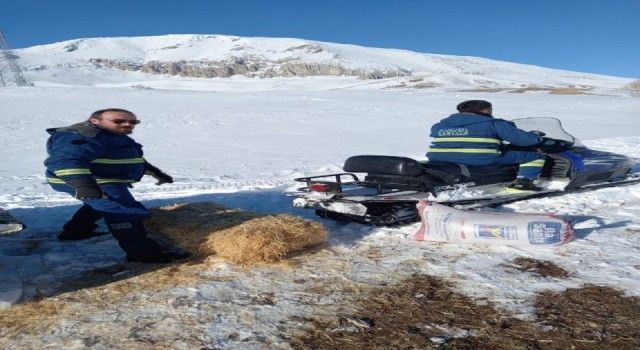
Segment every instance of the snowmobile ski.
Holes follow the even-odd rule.
[[[573,189],[563,190],[524,191],[518,194],[514,194],[513,196],[507,196],[484,200],[452,202],[446,203],[457,209],[476,209],[490,207],[497,207],[501,205],[537,198],[545,198],[561,196],[566,194],[586,192],[604,188],[626,186],[632,185],[640,183],[640,177],[635,177],[633,178],[624,180],[595,184]]]

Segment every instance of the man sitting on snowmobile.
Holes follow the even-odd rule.
[[[543,134],[538,132],[528,132],[517,128],[512,122],[492,117],[492,103],[482,100],[468,100],[457,105],[458,113],[451,115],[432,126],[430,135],[432,142],[426,155],[429,161],[451,162],[474,166],[519,164],[519,169],[516,180],[508,186],[517,189],[538,191],[542,189],[535,185],[533,181],[538,178],[545,163],[545,155],[541,153],[530,151],[502,150],[504,140],[515,146],[534,146],[541,143]]]

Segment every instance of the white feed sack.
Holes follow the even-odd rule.
[[[447,242],[498,245],[536,246],[544,246],[557,245],[569,242],[573,237],[574,232],[570,223],[563,219],[550,214],[532,214],[493,212],[477,212],[460,210],[439,204],[420,201],[417,205],[422,224],[420,228],[415,235],[415,239],[419,241]]]

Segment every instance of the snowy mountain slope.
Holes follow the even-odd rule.
[[[502,91],[506,89],[557,91],[552,89],[575,89],[568,92],[581,93],[613,93],[633,80],[621,78],[551,69],[474,57],[428,54],[402,50],[371,48],[298,39],[276,38],[253,38],[219,35],[167,35],[147,37],[98,38],[79,39],[15,50],[28,78],[41,86],[61,84],[74,85],[128,86],[182,89],[188,88],[189,84],[179,83],[196,81],[203,89],[216,90],[220,82],[217,78],[234,78],[231,82],[235,84],[241,83],[252,89],[298,89],[300,85],[286,78],[267,87],[251,78],[284,78],[321,76],[326,77],[344,77],[336,82],[339,87],[366,89],[395,88],[440,89],[483,89],[489,91]]]

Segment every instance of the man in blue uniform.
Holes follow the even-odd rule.
[[[143,157],[142,146],[128,136],[140,122],[132,112],[123,109],[112,108],[95,111],[87,121],[75,124],[68,127],[47,129],[51,135],[47,142],[48,157],[45,161],[47,181],[53,189],[70,194],[85,203],[63,227],[63,232],[57,237],[62,240],[78,240],[93,237],[97,220],[104,219],[111,233],[126,253],[128,261],[159,263],[171,262],[175,258],[180,258],[176,254],[162,251],[158,243],[147,236],[143,221],[149,214],[148,210],[130,194],[129,189],[132,183],[138,182],[145,174],[151,175],[158,180],[157,185],[174,182],[171,177],[146,161]]]
[[[517,128],[512,122],[492,117],[492,105],[488,101],[480,100],[469,100],[461,103],[456,107],[459,112],[444,119],[432,126],[431,133],[432,143],[426,157],[431,161],[453,162],[473,166],[520,164],[517,178],[509,187],[525,190],[541,190],[533,182],[540,174],[545,163],[545,155],[537,152],[508,150],[502,151],[503,140],[515,146],[535,146],[542,142],[541,132],[528,132]]]

